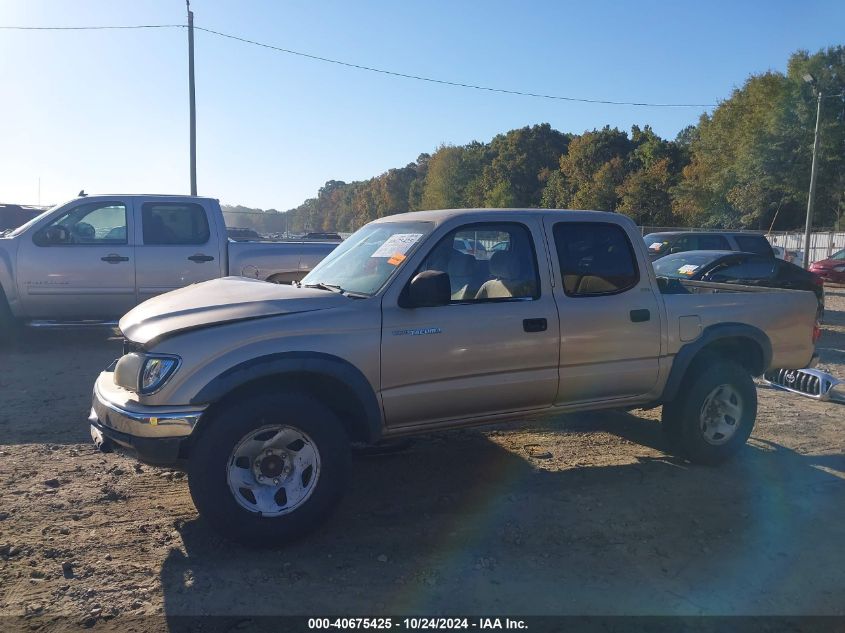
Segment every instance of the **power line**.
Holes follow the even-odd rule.
[[[664,103],[642,102],[608,100],[576,97],[529,92],[453,81],[383,69],[326,57],[277,46],[199,26],[194,25],[194,29],[216,36],[291,55],[359,70],[419,81],[474,90],[550,100],[609,105],[646,107],[681,108],[704,108],[715,107],[716,104],[692,103]],[[161,24],[157,25],[145,25],[49,27],[0,26],[4,30],[41,30],[45,31],[78,30],[139,29],[168,28],[187,28],[182,24]]]
[[[398,77],[456,87],[521,96],[546,99],[598,104],[636,106],[647,107],[715,107],[715,104],[671,103],[657,103],[617,101],[572,97],[529,92],[450,81],[377,68],[329,58],[280,47],[198,26],[194,29],[222,37],[288,54],[351,68]]]
[[[180,24],[156,24],[152,25],[113,25],[91,26],[0,26],[0,30],[44,31],[73,31],[96,30],[114,30],[137,29],[176,28],[186,28],[186,25]]]

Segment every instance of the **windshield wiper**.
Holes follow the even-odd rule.
[[[341,286],[334,284],[328,284],[321,282],[311,284],[301,284],[300,282],[300,287],[311,288],[318,288],[342,294],[345,293]]]
[[[343,289],[340,285],[334,284],[329,284],[322,282],[318,282],[311,284],[302,284],[301,281],[297,287],[312,288],[318,288],[331,291],[342,295],[354,298],[369,298],[371,295],[364,293]]]

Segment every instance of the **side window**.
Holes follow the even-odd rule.
[[[766,238],[761,235],[736,235],[734,237],[740,250],[746,252],[755,253],[770,256],[773,254],[771,246]]]
[[[516,299],[537,299],[541,294],[535,253],[531,234],[524,225],[513,223],[467,225],[451,232],[435,246],[417,271],[438,270],[448,273],[452,292],[452,303],[458,303]]]
[[[596,222],[561,222],[554,225],[553,234],[558,255],[565,294],[572,296],[593,296],[620,293],[633,287],[639,282],[639,274],[633,249],[623,229],[615,224]]]
[[[714,234],[712,235],[698,235],[698,250],[732,250],[726,238],[721,235]]]
[[[76,206],[37,232],[32,240],[39,246],[68,245],[127,245],[127,221],[125,204],[117,202],[93,202]]]
[[[143,240],[145,245],[197,245],[206,244],[210,237],[209,226],[205,211],[201,205],[190,203],[145,203],[142,208]]]

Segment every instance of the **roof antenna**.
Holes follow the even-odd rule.
[[[88,194],[85,193],[84,189],[83,189],[79,191],[78,197],[86,197]]]

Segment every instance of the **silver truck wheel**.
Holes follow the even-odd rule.
[[[662,426],[672,449],[698,464],[716,464],[724,461],[737,452],[746,442],[754,427],[757,407],[756,387],[748,370],[732,360],[705,353],[689,368],[675,399],[663,405]]]
[[[261,427],[247,434],[232,451],[227,465],[227,481],[230,490],[237,503],[246,510],[268,517],[280,516],[292,512],[309,498],[316,487],[320,474],[320,456],[317,447],[306,433],[292,426],[273,425]]]
[[[315,398],[300,391],[283,391],[268,394],[256,392],[240,392],[216,409],[202,421],[196,437],[187,451],[188,483],[192,498],[201,516],[227,537],[253,547],[268,547],[285,543],[315,528],[337,504],[350,478],[351,458],[350,445],[344,426],[334,411]]]
[[[733,437],[736,432],[743,414],[743,398],[737,389],[727,384],[721,384],[714,389],[706,396],[699,415],[702,437],[711,445],[719,445],[727,443]]]

